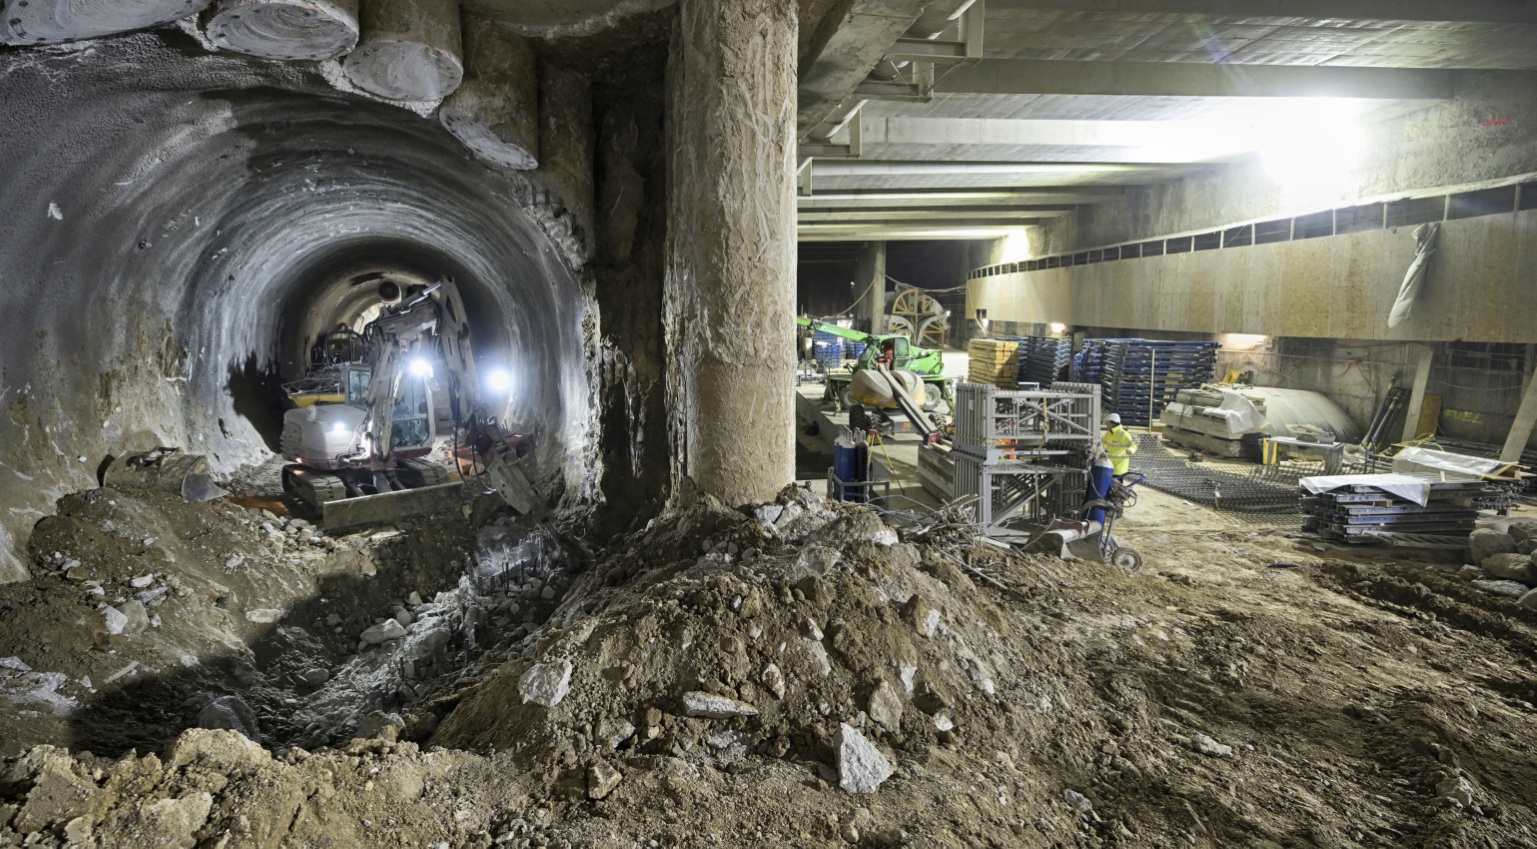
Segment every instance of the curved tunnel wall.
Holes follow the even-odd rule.
[[[518,385],[508,403],[509,422],[540,435],[540,471],[584,487],[594,438],[582,334],[586,300],[568,268],[519,201],[527,188],[516,177],[479,164],[437,124],[396,108],[339,97],[306,68],[198,52],[176,32],[159,32],[46,51],[0,50],[0,210],[0,518],[0,582],[25,577],[23,548],[31,527],[63,493],[91,486],[103,455],[173,443],[207,455],[218,471],[266,458],[257,396],[280,379],[284,319],[292,326],[296,308],[326,298],[314,289],[349,269],[403,263],[423,273],[453,273],[469,301],[482,358],[510,363]]]

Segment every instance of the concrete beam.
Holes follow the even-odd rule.
[[[986,240],[1006,237],[1017,229],[1000,227],[979,228],[909,227],[874,228],[800,229],[797,238],[801,244],[840,242],[844,243],[876,240],[897,241]]]
[[[998,203],[1052,202],[1080,204],[1098,203],[1126,196],[1125,188],[1117,186],[1051,186],[1047,187],[952,188],[842,189],[802,196],[799,200],[802,204],[822,202],[836,202],[894,204],[906,201],[921,203],[955,202]]]
[[[347,56],[344,66],[350,80],[361,89],[384,99],[408,102],[436,101],[446,97],[458,88],[463,78],[462,38],[458,0],[363,0],[360,14],[362,33],[358,49]]]
[[[1518,24],[1537,24],[1537,4],[1515,0],[988,0],[988,12],[1047,10],[1099,13],[1196,15],[1295,18],[1319,20],[1386,20]]]
[[[932,0],[840,0],[823,19],[802,62],[799,72],[798,110],[798,134],[804,137],[826,121],[869,75],[890,49],[931,5]]]
[[[936,223],[971,224],[978,221],[1007,222],[1023,226],[1036,224],[1042,216],[1037,213],[1002,210],[986,210],[975,212],[928,211],[924,210],[914,211],[874,210],[868,211],[831,213],[818,210],[802,210],[796,219],[801,224],[857,224],[899,222],[908,223]]]
[[[130,3],[119,0],[5,0],[0,11],[0,43],[11,45],[52,44],[99,37],[165,24],[203,11],[210,0],[140,0]]]
[[[1363,67],[1185,63],[1104,62],[1068,60],[987,59],[975,65],[954,68],[935,85],[938,93],[1226,97],[1335,97],[1373,99],[1445,100],[1454,97],[1456,70]]]
[[[833,206],[810,205],[802,203],[798,211],[802,217],[814,215],[952,215],[978,217],[1019,215],[1024,216],[1057,215],[1074,212],[1079,208],[1073,204],[1051,205],[986,204],[945,206],[937,205],[890,203],[850,206]]]
[[[476,16],[466,20],[463,29],[465,76],[461,86],[445,102],[439,114],[441,123],[465,145],[487,161],[515,170],[535,170],[539,163],[539,89],[536,57],[531,45],[507,24]]]
[[[924,229],[1017,229],[1042,224],[1041,219],[1005,217],[949,219],[888,217],[865,220],[844,221],[798,220],[798,230],[802,232],[838,229],[855,230],[859,229],[874,230],[897,228]]]
[[[209,11],[206,23],[207,35],[219,48],[262,58],[319,61],[333,58],[353,50],[359,41],[358,0],[218,0]]]
[[[876,160],[848,160],[844,161],[815,161],[812,166],[816,177],[862,176],[920,176],[966,174],[970,175],[1045,174],[1055,175],[1138,172],[1153,169],[1186,169],[1193,163],[1074,162],[1068,161],[987,162]]]

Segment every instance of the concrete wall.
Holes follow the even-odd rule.
[[[974,280],[969,309],[986,308],[991,320],[1173,331],[1373,340],[1460,340],[1487,342],[1537,342],[1537,210],[1445,222],[1441,243],[1412,319],[1395,328],[1387,328],[1387,316],[1417,248],[1408,228],[1005,275]]]

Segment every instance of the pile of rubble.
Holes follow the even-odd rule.
[[[1468,540],[1473,563],[1462,567],[1458,574],[1486,592],[1515,599],[1520,607],[1537,610],[1537,565],[1537,520],[1528,519],[1510,522],[1506,531],[1488,528],[1473,531]]]

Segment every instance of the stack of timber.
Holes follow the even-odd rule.
[[[1020,343],[1018,339],[1008,338],[981,338],[970,341],[968,348],[969,362],[968,383],[990,385],[1007,390],[1015,390],[1018,384]]]

